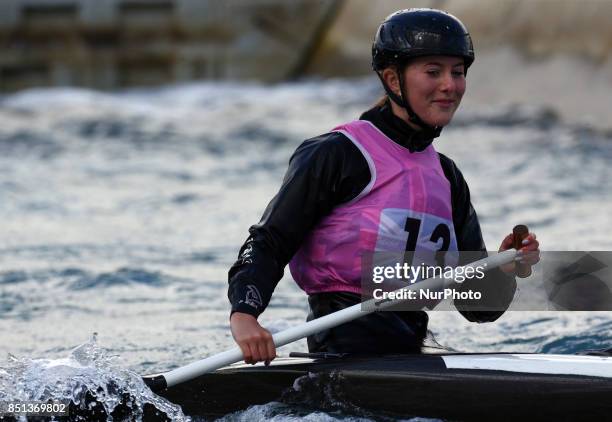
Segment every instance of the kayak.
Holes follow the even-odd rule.
[[[487,354],[445,353],[439,354],[367,356],[292,353],[289,358],[278,358],[268,366],[235,364],[166,389],[159,394],[181,406],[186,415],[208,418],[217,417],[255,405],[276,401],[328,411],[342,409],[363,414],[409,417],[415,416],[460,420],[606,420],[612,412],[612,357],[597,356],[507,353]]]

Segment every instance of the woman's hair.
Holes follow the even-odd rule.
[[[387,94],[383,94],[374,104],[374,107],[380,108],[381,107],[388,101],[388,96]]]
[[[386,67],[392,69],[397,72],[401,71],[409,65],[412,60],[408,59],[400,63],[396,64],[392,64]],[[389,95],[385,92],[374,104],[374,106],[379,108],[383,106],[387,102],[390,100]],[[382,83],[382,70],[379,74],[377,71],[378,75]],[[384,82],[383,85],[384,87]]]

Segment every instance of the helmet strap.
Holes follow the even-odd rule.
[[[424,122],[414,111],[410,105],[408,99],[405,89],[405,85],[403,75],[403,71],[405,68],[405,64],[396,69],[399,81],[400,95],[395,94],[387,85],[382,76],[381,72],[376,72],[387,94],[396,104],[405,109],[411,122],[422,128],[423,135],[426,137],[435,138],[439,136],[442,130],[443,126],[432,126]]]
[[[401,96],[404,99],[400,105],[405,109],[408,115],[411,122],[422,128],[423,133],[428,137],[430,136],[433,138],[437,137],[440,135],[442,128],[441,126],[432,126],[424,122],[416,113],[412,108],[409,102],[407,93],[405,89],[404,77],[403,76],[405,65],[399,69],[398,74],[399,84]]]

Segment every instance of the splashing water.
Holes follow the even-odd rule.
[[[156,395],[146,386],[140,375],[121,367],[118,362],[118,356],[111,355],[97,344],[97,336],[95,332],[89,341],[73,349],[67,358],[57,359],[21,359],[9,354],[8,365],[0,368],[0,401],[69,402],[70,419],[78,421],[152,420],[175,421],[190,421],[179,407]]]
[[[279,402],[271,402],[264,405],[251,406],[246,410],[229,414],[216,421],[219,422],[249,422],[255,420],[273,422],[295,422],[299,421],[316,422],[334,422],[338,421],[351,422],[442,422],[438,419],[417,417],[399,418],[395,416],[386,416],[379,413],[375,414],[364,409],[351,402],[343,393],[344,385],[347,381],[340,373],[333,372],[329,373],[309,373],[296,379],[292,387],[283,392]]]
[[[380,82],[374,76],[366,79],[316,81],[269,85],[206,82],[179,86],[108,93],[64,88],[26,91],[0,97],[0,252],[0,350],[25,358],[51,350],[63,357],[69,354],[64,344],[79,344],[92,331],[113,335],[105,346],[120,354],[124,364],[143,375],[186,364],[235,345],[228,327],[227,273],[248,233],[247,228],[259,220],[267,204],[279,187],[290,156],[304,139],[324,133],[338,124],[359,117],[381,94]],[[532,96],[513,95],[516,105],[489,104],[493,89],[486,88],[485,101],[475,101],[474,91],[434,145],[456,162],[469,184],[487,246],[493,249],[515,223],[526,223],[538,234],[543,250],[612,250],[608,216],[612,213],[612,134],[568,123],[560,109],[539,109]],[[610,313],[508,312],[494,323],[473,324],[454,312],[430,312],[430,328],[443,345],[464,352],[519,352],[574,353],[586,349],[609,348],[612,331]],[[135,388],[134,420],[149,406],[140,379],[103,360],[109,355],[102,352],[99,375],[93,363],[78,364],[74,357],[61,361],[0,361],[0,399],[72,395],[72,373],[81,385],[89,378],[90,391],[104,385],[97,398],[102,415],[125,409],[116,390]],[[286,271],[261,321],[279,330],[302,323],[308,313],[307,300]],[[322,412],[294,413],[291,405],[260,405],[227,420],[344,420],[342,416]],[[305,339],[279,352],[306,351]],[[71,327],[52,333],[49,327]],[[121,383],[111,383],[110,371]],[[138,385],[126,387],[128,378]]]

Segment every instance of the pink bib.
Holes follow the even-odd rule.
[[[338,127],[333,130],[342,133],[361,151],[369,166],[372,177],[370,182],[356,198],[335,208],[314,227],[290,262],[291,274],[301,288],[309,294],[336,291],[361,293],[361,259],[363,254],[377,252],[396,252],[401,255],[406,251],[414,251],[414,260],[433,262],[436,251],[458,251],[452,217],[450,183],[446,178],[441,167],[438,154],[431,145],[421,152],[412,153],[390,139],[368,121],[357,120]]]

